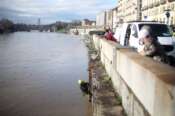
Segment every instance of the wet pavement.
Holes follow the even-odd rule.
[[[88,60],[87,50],[83,42],[77,37],[68,35],[53,33],[46,33],[32,32],[28,33],[24,32],[9,34],[0,36],[0,116],[91,116],[91,107],[86,98],[82,96],[81,92],[77,83],[77,79],[88,80],[88,74],[87,70]]]

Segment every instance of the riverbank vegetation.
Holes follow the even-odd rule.
[[[8,19],[1,19],[0,22],[0,34],[7,33],[9,33],[21,31],[25,31],[30,32],[32,30],[37,30],[41,32],[53,32],[66,33],[70,31],[68,30],[72,27],[79,26],[81,25],[81,22],[80,21],[76,21],[68,22],[58,21],[54,23],[50,24],[41,24],[43,25],[39,24],[39,25],[19,23],[17,24],[12,21]]]
[[[14,32],[14,23],[11,21],[7,19],[1,19],[0,22],[0,33],[5,33]]]

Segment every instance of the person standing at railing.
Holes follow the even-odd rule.
[[[106,31],[104,37],[108,40],[116,42],[116,40],[113,35],[113,31],[112,33],[111,29],[106,29]]]

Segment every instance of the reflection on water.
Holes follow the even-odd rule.
[[[82,95],[77,83],[77,79],[82,79],[87,80],[88,76],[87,69],[88,59],[87,55],[87,51],[83,43],[80,39],[76,37],[72,37],[68,35],[53,33],[39,33],[35,32],[29,33],[19,33],[9,34],[0,36],[0,116],[90,116],[89,104],[88,104],[86,99]]]

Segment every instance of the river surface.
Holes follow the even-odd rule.
[[[73,36],[55,33],[23,32],[16,33],[4,35],[0,35],[0,116],[91,116],[91,110],[87,98],[83,97],[78,85],[77,82],[78,79],[88,80],[88,71],[87,73],[88,61],[87,50],[83,42],[80,38]]]

